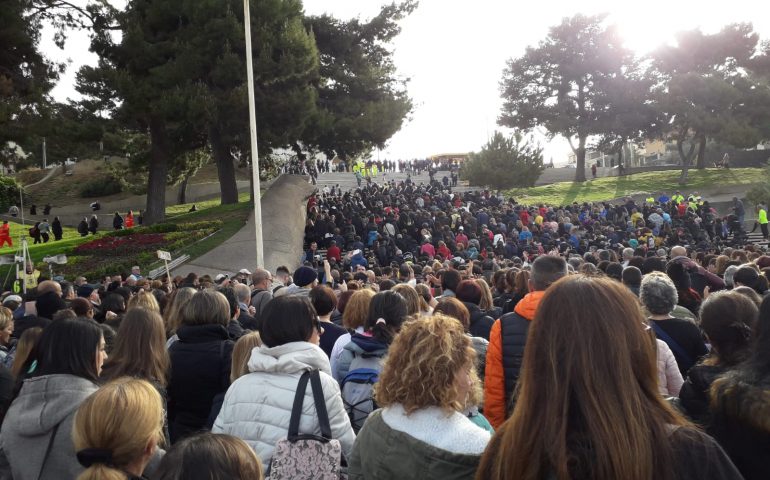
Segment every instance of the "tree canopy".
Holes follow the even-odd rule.
[[[516,187],[532,187],[544,169],[542,149],[519,131],[507,136],[497,130],[487,144],[483,146],[480,152],[472,154],[470,158],[462,165],[461,176],[473,186],[487,186],[497,190]]]

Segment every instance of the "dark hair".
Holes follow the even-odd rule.
[[[315,327],[316,313],[309,299],[301,296],[281,296],[268,302],[262,315],[261,339],[267,347],[273,347],[291,342],[306,341],[310,338]]]
[[[164,457],[153,478],[160,480],[219,480],[242,479],[262,479],[262,467],[259,458],[251,448],[243,441],[236,437],[223,434],[202,433],[187,438],[175,444]]]
[[[662,272],[666,272],[665,263],[665,259],[658,257],[649,257],[644,259],[643,265],[640,269],[643,274],[645,275],[654,271]]]
[[[397,284],[392,280],[388,279],[384,279],[379,282],[379,290],[381,291],[385,291],[390,290]]]
[[[624,268],[620,263],[614,262],[610,262],[607,266],[605,270],[606,275],[611,278],[616,280],[621,281]]]
[[[223,287],[218,287],[217,291],[224,295],[229,305],[229,318],[233,318],[236,310],[239,306],[238,301],[234,288],[230,286]]]
[[[125,312],[125,305],[126,301],[122,295],[115,293],[109,293],[101,302],[101,315],[104,316],[108,310],[116,314]]]
[[[407,319],[408,313],[408,309],[407,302],[401,294],[393,291],[386,291],[375,294],[370,304],[369,313],[365,325],[365,329],[372,332],[374,338],[383,343],[390,344],[403,323]],[[379,318],[385,320],[385,323],[378,322]]]
[[[554,282],[567,275],[567,268],[566,261],[561,257],[547,255],[545,256],[539,256],[532,264],[531,275],[530,279],[535,291],[544,291]]]
[[[309,299],[318,316],[325,316],[333,312],[337,304],[337,298],[332,289],[324,285],[319,285],[311,289],[309,293]]]
[[[67,318],[52,323],[45,328],[38,345],[38,365],[34,376],[58,374],[68,374],[80,377],[96,382],[98,378],[96,363],[96,353],[103,336],[101,328],[95,321],[76,318]]]
[[[709,295],[700,308],[700,318],[701,328],[707,336],[713,348],[712,356],[720,364],[727,366],[734,366],[747,358],[750,352],[750,346],[754,328],[757,322],[758,310],[755,303],[746,296],[738,292],[728,291],[719,291]]]
[[[442,290],[446,290],[448,289],[455,292],[458,286],[461,281],[461,276],[459,272],[455,270],[445,270],[441,276],[441,282]]]
[[[475,280],[464,280],[459,283],[455,292],[457,299],[463,302],[472,303],[477,305],[481,302],[482,292],[481,288]]]
[[[93,310],[93,306],[91,302],[85,298],[80,297],[73,299],[70,303],[70,307],[76,316],[85,317],[89,311]]]
[[[758,289],[759,283],[759,273],[753,268],[749,266],[745,265],[737,269],[733,276],[733,284],[739,283],[743,285],[747,286],[753,289],[759,293],[764,293]]]
[[[349,300],[355,292],[350,290],[346,290],[346,291],[341,293],[339,298],[337,301],[337,309],[340,313],[344,314],[345,309]]]
[[[637,287],[641,285],[642,278],[642,274],[639,268],[633,266],[629,266],[624,268],[622,272],[622,282],[627,285]]]

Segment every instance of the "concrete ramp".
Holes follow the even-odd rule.
[[[285,265],[292,270],[298,266],[302,253],[302,241],[306,218],[306,201],[316,188],[307,182],[307,177],[295,175],[280,175],[262,197],[262,222],[265,268],[274,272],[278,266]],[[213,275],[220,273],[234,274],[244,267],[250,271],[257,267],[256,261],[255,228],[253,212],[244,227],[232,237],[216,248],[201,256],[172,270],[172,275],[185,275],[191,272]]]

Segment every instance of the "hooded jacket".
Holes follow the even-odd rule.
[[[490,342],[487,350],[484,389],[485,402],[484,407],[484,414],[495,429],[499,428],[508,416],[511,396],[519,376],[530,323],[534,316],[545,291],[532,291],[517,303],[513,312],[504,315],[493,324],[490,334]]]
[[[449,480],[472,479],[478,466],[481,454],[489,441],[490,433],[475,425],[461,414],[456,412],[449,415],[435,406],[418,410],[407,416],[400,405],[394,405],[372,413],[360,433],[349,462],[349,479],[354,480],[416,479],[423,480]]]
[[[264,468],[268,467],[277,442],[287,436],[293,403],[299,378],[306,370],[320,369],[321,382],[333,438],[339,440],[346,457],[352,451],[355,435],[344,407],[338,384],[331,376],[328,358],[318,346],[307,342],[292,342],[271,348],[264,345],[253,350],[248,365],[249,373],[236,380],[227,391],[222,408],[214,424],[212,432],[234,435],[246,441],[260,457]],[[303,403],[299,432],[317,435],[321,434],[310,385],[308,385]]]
[[[711,404],[712,423],[708,431],[723,447],[746,480],[770,479],[770,461],[767,456],[770,451],[770,379],[766,378],[758,382],[748,382],[736,372],[730,372],[715,383],[712,393],[713,399]]]
[[[0,443],[2,450],[0,461],[0,479],[27,480],[54,480],[76,478],[84,469],[77,461],[71,435],[75,413],[83,401],[92,393],[98,389],[98,385],[87,379],[67,374],[57,374],[37,377],[26,380],[18,396],[11,404],[0,432]],[[49,442],[51,446],[46,459]]]
[[[372,337],[364,334],[356,333],[351,336],[351,341],[345,346],[341,355],[336,364],[336,370],[333,374],[334,378],[340,383],[348,373],[350,365],[356,355],[360,355],[375,356],[381,359],[387,354],[388,346]]]

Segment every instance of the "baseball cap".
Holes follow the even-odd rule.
[[[229,278],[229,275],[227,274],[221,273],[215,276],[215,283],[220,283],[224,280]]]

